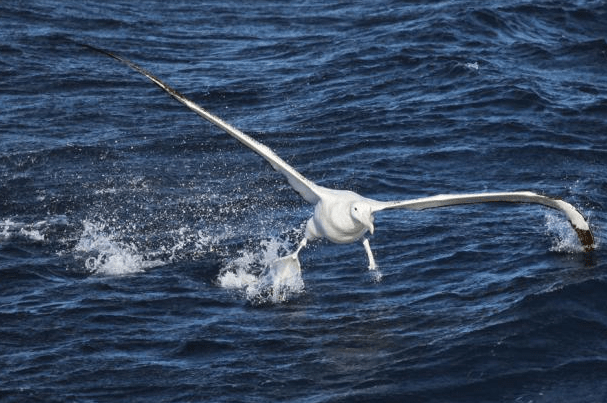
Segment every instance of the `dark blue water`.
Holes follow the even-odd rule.
[[[365,2],[308,1],[292,5],[262,1],[240,3],[228,0],[198,4],[191,2],[1,2],[0,16],[0,402],[200,401],[235,402],[605,402],[607,397],[607,258],[603,244],[607,225],[607,7],[602,1],[528,1]],[[458,192],[529,190],[567,200],[586,216],[598,242],[595,252],[584,253],[564,217],[543,207],[519,205],[477,205],[416,212],[394,211],[378,214],[371,243],[383,278],[370,275],[362,246],[316,242],[302,252],[303,277],[278,297],[259,286],[260,272],[270,261],[295,245],[312,210],[265,161],[167,96],[146,79],[116,61],[75,44],[94,44],[130,58],[197,102],[269,146],[311,180],[387,201]]]

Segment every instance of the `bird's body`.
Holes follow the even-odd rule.
[[[313,216],[307,221],[305,237],[309,240],[313,240],[319,238],[325,238],[334,243],[345,244],[354,242],[362,238],[369,229],[365,224],[354,218],[351,213],[352,207],[355,203],[361,203],[366,199],[351,191],[337,190],[323,188],[323,196],[315,206]]]
[[[452,195],[440,195],[417,199],[397,201],[378,201],[364,197],[352,191],[331,189],[320,186],[306,178],[267,147],[209,112],[187,98],[142,68],[128,60],[104,50],[87,45],[85,46],[107,55],[124,63],[145,76],[177,100],[245,145],[269,162],[274,169],[282,173],[293,188],[308,202],[315,206],[313,215],[306,224],[305,236],[294,253],[275,261],[270,270],[286,274],[301,270],[297,254],[310,241],[321,237],[338,244],[345,244],[362,240],[369,262],[369,269],[376,269],[376,264],[366,234],[374,232],[374,214],[383,210],[397,208],[413,210],[420,210],[454,205],[491,202],[528,203],[541,204],[565,213],[586,251],[593,250],[594,240],[588,224],[580,213],[568,203],[531,192],[472,193]]]

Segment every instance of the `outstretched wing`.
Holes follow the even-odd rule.
[[[384,202],[378,201],[374,203],[373,208],[374,212],[387,209],[400,208],[415,210],[419,210],[449,206],[455,205],[494,202],[529,203],[540,204],[563,212],[567,217],[573,228],[576,232],[585,250],[590,252],[594,247],[594,240],[588,224],[582,215],[570,204],[564,201],[554,199],[531,192],[500,192],[498,193],[478,193],[447,195],[439,195],[430,197],[414,199],[402,201]]]
[[[105,50],[89,45],[83,45],[89,48],[113,58],[124,63],[133,69],[142,74],[177,100],[192,110],[205,119],[222,129],[230,135],[251,149],[269,162],[274,169],[285,175],[290,185],[308,202],[315,205],[319,200],[320,187],[309,180],[302,175],[272,151],[271,149],[252,138],[201,107],[178,92],[144,69],[132,62],[122,57]]]

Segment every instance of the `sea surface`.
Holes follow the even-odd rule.
[[[7,1],[0,3],[0,402],[607,402],[607,66],[607,4],[602,1],[304,1],[293,3],[264,1]],[[276,290],[267,266],[296,247],[313,210],[266,161],[182,105],[127,66],[81,45],[94,45],[133,60],[193,100],[271,148],[306,177],[326,187],[348,189],[379,200],[399,200],[445,193],[528,190],[568,201],[585,215],[596,238],[596,250],[585,254],[564,215],[541,206],[510,204],[469,205],[422,211],[395,210],[377,214],[371,244],[380,272],[369,272],[362,243],[339,245],[317,240],[301,251],[302,273]]]

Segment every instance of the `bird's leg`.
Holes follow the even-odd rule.
[[[276,278],[286,278],[295,274],[293,273],[301,273],[301,268],[299,260],[298,255],[301,249],[307,245],[307,240],[305,237],[299,244],[296,250],[292,253],[286,256],[277,259],[272,262],[270,266],[270,270],[276,274]]]
[[[369,267],[368,265],[369,270],[376,270],[377,268],[373,254],[370,247],[369,240],[366,238],[363,239],[363,243],[369,262]]]
[[[295,255],[299,255],[298,254],[302,248],[304,248],[307,244],[307,238],[304,237],[300,243],[299,244],[299,245],[294,253]]]

